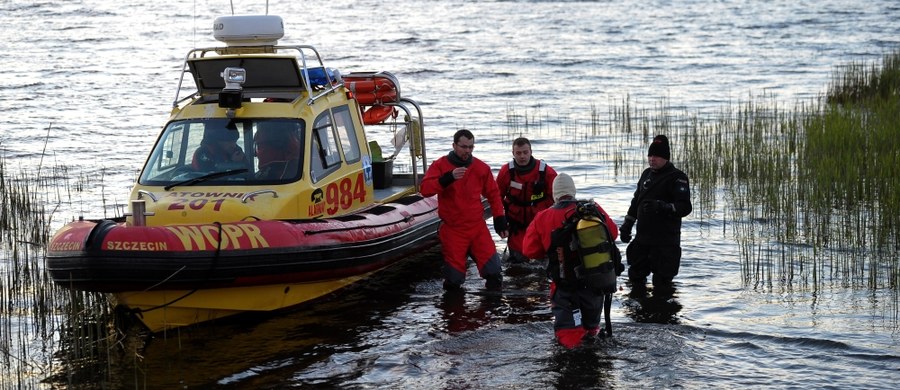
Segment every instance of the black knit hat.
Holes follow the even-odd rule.
[[[670,160],[670,149],[668,140],[665,135],[657,135],[653,140],[650,145],[648,152],[648,156],[655,156],[660,157],[667,160]]]

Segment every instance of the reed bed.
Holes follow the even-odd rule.
[[[737,238],[741,246],[745,282],[769,286],[801,282],[801,286],[831,283],[857,288],[898,290],[900,279],[898,228],[900,224],[900,175],[897,150],[900,145],[900,113],[899,52],[886,57],[881,66],[850,65],[838,74],[823,101],[800,105],[789,111],[749,105],[740,111],[741,119],[724,121],[741,136],[731,137],[722,151],[732,153],[733,168],[722,172],[721,183],[727,191]],[[697,164],[707,164],[711,160],[726,165],[728,159],[709,158],[713,148],[708,139],[692,146],[706,151],[695,156]]]
[[[667,134],[671,141],[676,164],[690,175],[695,211],[691,217],[703,220],[720,211],[740,249],[743,283],[759,288],[819,288],[825,283],[857,288],[900,290],[900,152],[900,51],[885,55],[881,64],[850,64],[837,71],[825,97],[787,107],[766,96],[752,97],[706,116],[689,113],[672,114],[664,101],[652,110],[634,108],[628,98],[611,104],[606,122],[593,105],[587,124],[560,126],[559,135],[573,143],[571,158],[574,162],[609,161],[616,180],[634,180],[647,165],[642,156],[654,134]],[[508,126],[516,125],[515,115],[507,112]],[[596,153],[584,153],[585,145],[595,145]],[[543,128],[541,123],[529,125]]]
[[[51,234],[52,219],[56,208],[66,198],[71,199],[66,169],[59,166],[10,169],[4,155],[0,154],[0,350],[0,388],[36,388],[42,384],[71,384],[73,376],[87,372],[98,375],[104,371],[95,366],[86,371],[78,367],[99,362],[98,355],[108,350],[109,328],[109,306],[103,295],[68,291],[56,286],[44,271],[43,264],[46,246]]]
[[[6,160],[0,154],[0,226],[0,280],[0,356],[0,386],[31,383],[47,367],[41,359],[36,359],[30,354],[43,349],[35,348],[35,344],[46,346],[52,327],[52,287],[48,284],[40,262],[48,233],[44,218],[45,212],[38,194],[38,187],[45,184],[31,180],[26,173],[10,174]]]

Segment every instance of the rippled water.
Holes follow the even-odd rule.
[[[174,388],[189,387],[279,388],[298,385],[411,388],[626,388],[841,387],[892,388],[900,381],[897,296],[893,292],[852,290],[831,282],[816,286],[754,286],[741,283],[741,260],[722,209],[701,210],[685,220],[683,265],[673,297],[631,296],[628,286],[614,296],[613,315],[615,337],[570,353],[553,345],[545,282],[537,264],[507,268],[504,296],[477,294],[480,279],[468,280],[470,293],[459,300],[441,294],[438,252],[428,252],[377,278],[318,304],[285,313],[248,317],[172,332],[150,339],[130,338],[105,361],[84,368],[118,387]],[[648,1],[584,2],[516,1],[336,1],[271,2],[269,10],[286,18],[286,43],[314,44],[332,66],[344,71],[389,70],[400,77],[404,95],[423,103],[430,157],[449,151],[451,133],[462,126],[474,130],[477,140],[476,155],[497,167],[509,158],[509,140],[520,131],[537,140],[534,153],[575,178],[580,194],[597,198],[614,217],[624,215],[644,151],[642,139],[623,141],[632,169],[617,176],[602,149],[623,142],[589,130],[591,109],[598,111],[605,127],[607,110],[627,100],[634,106],[712,113],[758,95],[788,107],[821,95],[836,67],[852,61],[876,61],[900,44],[900,6],[894,1]],[[171,107],[182,58],[191,47],[213,45],[208,33],[213,16],[231,13],[228,1],[146,2],[126,1],[37,1],[0,3],[1,28],[0,145],[12,169],[55,164],[68,166],[72,183],[88,184],[54,220],[54,225],[80,214],[92,217],[115,214]],[[263,1],[234,2],[237,13],[265,13]],[[509,114],[524,115],[541,126],[509,129]],[[9,263],[0,259],[0,274]]]

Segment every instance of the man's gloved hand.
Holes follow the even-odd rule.
[[[449,171],[441,176],[438,180],[442,187],[446,188],[456,180],[453,175],[453,171]]]
[[[632,217],[627,215],[626,214],[625,221],[619,228],[620,238],[623,243],[629,243],[632,238],[632,230],[635,220],[636,219]]]
[[[615,274],[617,276],[621,275],[625,269],[624,265],[622,261],[621,251],[613,244],[613,249],[611,253],[614,266]]]
[[[641,209],[642,213],[647,214],[671,214],[675,212],[675,209],[673,204],[666,202],[662,200],[647,200],[641,204]]]
[[[507,219],[507,224],[508,230],[510,234],[520,231],[524,231],[526,227],[522,224],[512,219]]]
[[[494,217],[493,218],[493,222],[495,231],[499,234],[502,232],[506,232],[508,229],[508,225],[507,220],[505,216],[496,216]]]
[[[615,274],[616,276],[620,276],[625,270],[625,265],[620,262],[614,264],[615,270]]]

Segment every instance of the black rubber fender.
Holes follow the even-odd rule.
[[[100,220],[87,237],[85,244],[85,250],[89,252],[98,252],[102,249],[101,245],[105,237],[112,229],[119,224],[111,220]]]

